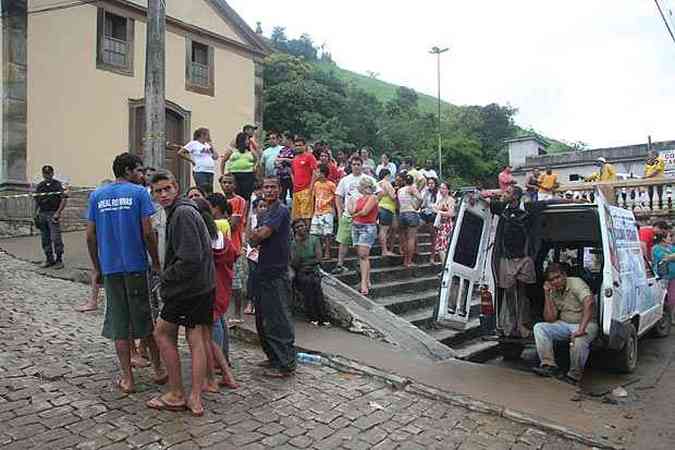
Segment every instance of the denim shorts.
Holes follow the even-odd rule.
[[[352,241],[354,246],[365,246],[371,248],[374,244],[376,240],[377,236],[377,224],[364,224],[352,223]]]
[[[383,208],[379,208],[378,219],[379,217],[379,224],[383,226],[390,226],[393,224],[394,216],[394,212],[393,214],[390,210]]]
[[[421,213],[419,214],[421,221],[422,221],[426,224],[433,224],[437,215],[434,213]]]
[[[413,228],[419,226],[420,218],[419,214],[416,212],[404,212],[399,214],[399,223],[402,228]]]

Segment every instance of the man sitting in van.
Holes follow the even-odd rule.
[[[576,385],[581,379],[589,353],[590,345],[598,334],[599,328],[594,319],[594,297],[588,285],[580,278],[568,277],[560,264],[552,263],[547,268],[544,277],[545,304],[544,309],[544,322],[537,323],[534,328],[534,334],[537,351],[541,362],[540,367],[534,369],[536,373],[542,376],[557,376],[561,375],[554,358],[553,345],[554,341],[570,341],[570,368],[566,375],[562,375],[563,380]]]

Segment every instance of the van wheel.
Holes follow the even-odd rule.
[[[657,322],[653,329],[653,334],[657,337],[667,337],[670,335],[672,326],[672,311],[670,306],[664,305],[662,318]]]
[[[624,373],[631,373],[636,369],[638,360],[638,339],[636,330],[633,324],[626,324],[626,332],[627,336],[625,345],[618,353],[618,359],[617,368]]]
[[[521,357],[524,347],[522,344],[514,344],[511,343],[507,344],[502,344],[500,351],[505,361],[515,361],[521,359]]]

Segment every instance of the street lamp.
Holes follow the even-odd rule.
[[[447,52],[450,48],[444,48],[442,49],[436,46],[434,46],[429,52],[430,54],[437,55],[437,71],[438,93],[438,150],[439,178],[442,179],[442,152],[441,129],[441,93],[440,62],[440,58],[441,54]]]

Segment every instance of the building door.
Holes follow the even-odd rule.
[[[166,115],[166,138],[168,142],[183,145],[189,141],[190,135],[190,125],[189,123],[190,113],[177,106],[167,102]],[[141,100],[135,100],[130,102],[130,151],[138,155],[143,159],[143,138],[145,134],[145,115],[144,102]],[[181,190],[185,190],[189,187],[190,181],[190,169],[188,163],[178,158],[176,150],[167,148],[165,151],[165,156],[162,168],[172,172],[181,186]]]

